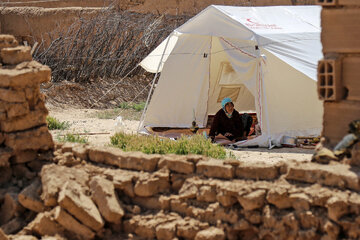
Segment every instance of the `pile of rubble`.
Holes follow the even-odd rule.
[[[56,239],[135,239],[294,239],[334,239],[345,238],[356,239],[360,237],[360,194],[359,169],[335,162],[329,166],[310,162],[254,163],[238,160],[215,160],[196,155],[181,156],[173,155],[148,155],[138,152],[125,152],[111,147],[103,148],[71,143],[56,144],[54,154],[40,172],[40,178],[36,178],[18,194],[11,194],[0,195],[3,203],[0,214],[11,212],[13,219],[11,224],[25,227],[11,231],[1,226],[8,235],[3,239],[35,239],[45,236],[51,236]]]

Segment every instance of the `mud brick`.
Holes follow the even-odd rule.
[[[1,130],[5,132],[11,132],[24,130],[34,128],[32,127],[37,127],[41,125],[45,125],[46,123],[46,117],[47,113],[42,110],[35,110],[37,111],[32,111],[28,114],[17,118],[9,119],[6,121],[2,121],[1,124]]]
[[[338,57],[338,59],[326,59],[319,61],[318,66],[318,82],[317,80],[319,100],[327,101],[338,101],[344,98],[344,89],[341,82],[341,61]]]
[[[29,62],[24,62],[20,64],[16,65],[16,69],[0,69],[0,76],[1,80],[0,83],[0,87],[4,87],[21,88],[23,89],[27,87],[37,87],[41,83],[50,81],[51,77],[51,71],[49,67],[41,64],[35,61]]]
[[[23,91],[18,91],[4,88],[0,88],[0,100],[2,100],[6,102],[13,103],[22,103],[26,101],[25,94],[25,92]]]
[[[360,101],[360,73],[359,69],[360,63],[360,57],[347,57],[343,59],[342,64],[342,79],[343,85],[348,91],[347,98],[345,99],[350,100],[356,100]],[[360,0],[359,3],[360,5]]]
[[[43,212],[45,209],[44,205],[40,198],[41,187],[41,183],[39,179],[37,179],[31,184],[20,192],[18,196],[18,200],[22,206],[35,212]]]
[[[93,239],[95,236],[94,232],[92,232],[89,228],[85,226],[80,223],[63,209],[61,207],[57,206],[57,207],[53,209],[54,219],[67,230],[73,233],[78,236],[79,239]]]
[[[198,174],[202,174],[208,177],[219,178],[228,179],[232,179],[235,175],[233,167],[228,165],[225,165],[222,160],[210,159],[212,160],[204,161],[200,161],[196,166],[196,170]]]
[[[12,65],[21,63],[26,61],[30,61],[32,60],[31,51],[31,47],[29,46],[17,46],[19,47],[7,48],[3,48],[0,53],[1,59],[4,64],[10,64]]]
[[[316,0],[316,4],[321,5],[324,7],[342,6],[355,5],[353,6],[360,5],[360,2],[357,0]]]
[[[343,101],[339,102],[324,102],[324,109],[323,128],[322,135],[327,138],[328,138],[329,142],[329,147],[334,147],[348,132],[348,126],[351,121],[358,119],[360,119],[360,101]]]
[[[3,48],[11,47],[15,47],[18,46],[18,43],[14,36],[10,35],[7,35],[3,34],[1,35],[0,36],[0,51]]]
[[[338,53],[360,53],[360,8],[323,8],[321,15],[322,26],[321,39],[323,47],[323,53],[337,52]]]

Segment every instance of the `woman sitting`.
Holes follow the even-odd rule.
[[[239,112],[234,109],[234,104],[230,98],[224,98],[221,103],[222,108],[216,114],[210,129],[209,136],[214,143],[215,137],[219,134],[221,134],[231,141],[235,140],[236,141],[242,140],[246,139],[244,132],[244,128],[242,118],[239,113]]]

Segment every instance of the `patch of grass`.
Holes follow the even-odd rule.
[[[132,109],[139,112],[143,110],[145,106],[145,102],[136,103],[132,103],[124,102],[119,105],[120,110],[121,109]]]
[[[88,138],[83,136],[81,136],[77,134],[67,133],[66,135],[62,136],[58,136],[57,139],[59,142],[71,142],[84,143],[88,143]]]
[[[47,116],[46,119],[49,130],[64,130],[69,128],[70,127],[70,123],[66,121],[67,122],[62,122],[53,117],[49,116]]]
[[[180,155],[195,154],[203,155],[214,158],[221,159],[226,159],[226,153],[225,148],[218,145],[212,144],[210,140],[204,138],[202,134],[195,135],[191,137],[183,136],[179,139],[175,141],[168,139],[163,139],[156,136],[149,136],[133,135],[121,133],[117,133],[110,137],[111,144],[125,151],[140,151],[149,154],[163,154],[172,153]]]
[[[142,113],[143,112],[132,109],[126,109],[117,108],[113,109],[109,109],[101,111],[99,111],[93,115],[91,116],[101,119],[114,119],[118,116],[121,115],[124,121],[125,120],[140,120],[140,118]]]

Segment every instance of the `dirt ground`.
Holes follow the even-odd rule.
[[[125,110],[121,110],[115,114],[112,111],[113,119],[107,119],[99,118],[111,110],[105,110],[82,108],[75,108],[70,105],[59,105],[55,106],[51,104],[46,104],[49,111],[49,116],[54,117],[62,122],[67,121],[70,125],[69,129],[65,130],[52,130],[51,132],[55,140],[67,133],[73,133],[71,134],[79,133],[88,139],[88,142],[93,145],[102,146],[110,144],[110,137],[114,134],[116,129],[115,125],[116,121],[115,119],[117,114],[121,115],[124,119],[126,133],[136,133],[139,124],[139,120],[127,120],[130,118],[125,114],[130,114]],[[276,148],[271,150],[264,148],[245,148],[240,150],[232,151],[237,159],[247,159],[250,161],[260,161],[273,162],[293,160],[302,161],[310,161],[312,155],[314,150],[295,148]],[[140,113],[138,113],[137,117],[139,117]],[[107,115],[109,118],[110,114]]]

